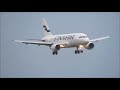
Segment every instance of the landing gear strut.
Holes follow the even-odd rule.
[[[57,54],[56,55],[59,53],[57,51],[53,51],[53,55]]]

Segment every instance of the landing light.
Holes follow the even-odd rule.
[[[64,45],[60,45],[61,48],[66,47]]]
[[[82,45],[78,46],[81,48],[84,48],[84,46]]]

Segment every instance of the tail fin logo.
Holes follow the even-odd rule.
[[[43,27],[47,32],[51,32],[50,31],[49,29],[48,31],[46,25],[43,25]]]

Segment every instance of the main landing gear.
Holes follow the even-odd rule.
[[[83,53],[83,50],[78,50],[78,49],[74,51],[75,53],[76,54]]]
[[[82,49],[78,49],[78,47],[76,51],[75,49],[75,54],[83,53],[83,50]]]
[[[57,56],[58,52],[57,51],[53,51],[53,53],[51,54],[55,55],[56,54]]]

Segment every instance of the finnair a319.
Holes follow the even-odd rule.
[[[100,41],[106,39],[110,37],[108,36],[99,38],[90,40],[88,36],[86,34],[82,33],[74,33],[68,34],[54,35],[52,34],[44,17],[42,23],[44,24],[42,24],[44,32],[44,37],[40,39],[33,39],[19,40],[15,40],[15,42],[25,43],[26,45],[29,44],[34,44],[40,46],[38,45],[42,45],[49,46],[52,51],[53,56],[54,55],[57,55],[59,50],[62,48],[71,48],[75,47],[76,48],[74,52],[76,54],[83,53],[83,48],[90,50],[94,48],[94,42]]]

